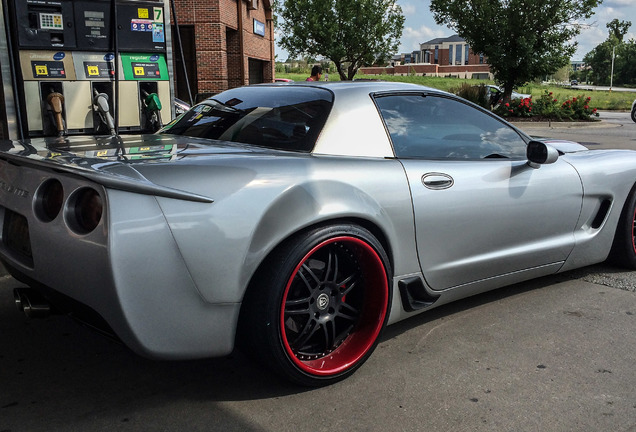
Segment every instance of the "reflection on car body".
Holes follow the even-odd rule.
[[[521,281],[612,259],[629,268],[636,267],[634,232],[636,208],[636,152],[589,150],[577,143],[552,140],[537,141],[486,110],[450,94],[411,84],[368,81],[258,85],[228,90],[198,104],[154,135],[30,140],[0,143],[0,200],[0,257],[10,273],[33,288],[17,292],[21,306],[33,298],[92,321],[113,333],[137,353],[153,358],[178,359],[228,355],[237,345],[285,377],[303,385],[325,385],[349,376],[371,355],[385,326],[454,300]]]

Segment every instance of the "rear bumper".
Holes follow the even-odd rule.
[[[70,314],[100,331],[115,336],[136,353],[145,357],[156,359],[190,359],[222,356],[231,353],[234,347],[235,330],[240,310],[240,303],[222,304],[206,304],[197,296],[188,299],[186,295],[175,301],[157,297],[151,297],[139,303],[143,309],[137,309],[135,304],[122,304],[120,298],[111,298],[89,305],[41,283],[19,270],[6,256],[1,256],[0,261],[11,276],[37,290],[48,299],[56,310]],[[183,308],[187,308],[187,313],[183,313]]]
[[[147,357],[166,359],[201,358],[226,355],[232,351],[240,307],[240,302],[210,303],[204,298],[193,280],[155,197],[124,191],[107,189],[82,177],[0,161],[0,194],[0,259],[13,276],[39,290],[53,302],[99,317],[132,350]],[[68,209],[72,194],[83,188],[91,188],[99,192],[105,210],[97,227],[89,233],[75,232],[67,221],[73,213]],[[54,218],[43,218],[34,210],[38,204],[38,188],[52,177],[63,186],[65,206]]]

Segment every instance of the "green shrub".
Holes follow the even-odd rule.
[[[543,95],[538,98],[534,103],[534,112],[536,116],[540,116],[552,119],[561,119],[561,106],[558,101],[558,99],[554,96],[553,92],[548,92],[548,90],[545,90]]]
[[[477,85],[471,85],[467,83],[463,83],[460,87],[450,89],[450,92],[455,94],[469,101],[474,103],[487,109],[491,108],[490,104],[490,100],[488,90],[483,84]]]

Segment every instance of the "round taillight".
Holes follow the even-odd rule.
[[[56,218],[62,208],[64,201],[64,190],[62,185],[58,179],[49,179],[43,183],[36,193],[36,211],[39,217],[46,222],[50,222]]]
[[[67,212],[67,221],[73,230],[80,234],[86,234],[92,232],[98,225],[102,217],[103,207],[102,198],[96,190],[89,188],[83,188],[76,191],[69,200],[69,204]]]

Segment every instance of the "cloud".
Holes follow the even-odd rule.
[[[607,39],[609,31],[605,25],[614,19],[624,20],[632,22],[632,26],[626,35],[625,40],[635,37],[634,26],[636,23],[636,8],[633,7],[633,0],[607,0],[600,7],[596,8],[595,13],[587,22],[590,26],[583,29],[580,34],[576,39],[578,42],[578,49],[572,60],[582,60],[583,57],[598,45]]]
[[[416,29],[412,27],[405,27],[401,40],[400,52],[411,52],[419,49],[420,44],[434,38],[449,36],[448,31],[443,28],[433,28],[426,26],[421,26],[420,28]]]
[[[409,4],[403,4],[402,6],[401,4],[402,11],[405,16],[412,16],[416,13],[417,9],[416,6]]]
[[[620,8],[624,7],[633,6],[634,4],[633,0],[609,0],[604,3],[604,6],[609,7],[615,7]]]

